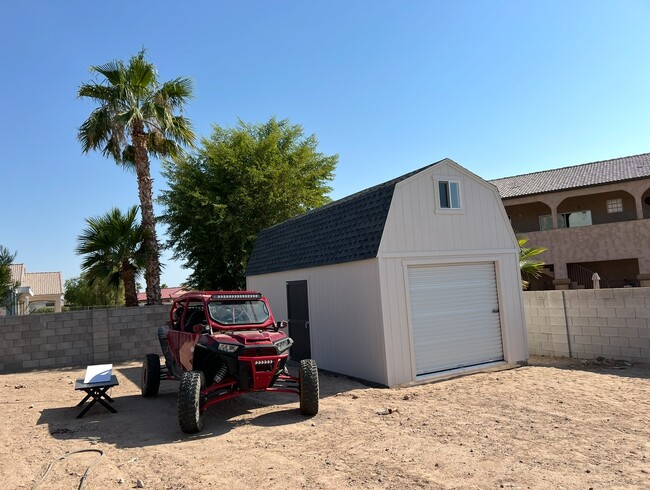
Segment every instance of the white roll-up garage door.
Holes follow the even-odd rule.
[[[494,262],[408,267],[410,307],[417,377],[437,372],[503,360],[503,351]]]

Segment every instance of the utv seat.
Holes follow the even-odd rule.
[[[187,313],[187,317],[185,323],[185,327],[184,329],[186,332],[193,333],[193,326],[205,323],[205,313],[201,310],[194,310]]]

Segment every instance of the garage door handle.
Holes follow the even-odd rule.
[[[492,313],[499,313],[499,308],[494,308],[493,310],[492,308]]]
[[[309,327],[309,321],[306,321],[305,324],[305,328],[308,329]]]

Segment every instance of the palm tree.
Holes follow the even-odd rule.
[[[520,248],[519,257],[519,264],[522,275],[536,278],[540,277],[545,262],[532,258],[546,251],[547,249],[543,247],[537,247],[531,248],[525,246],[528,241],[527,237],[518,236],[518,243]],[[522,289],[527,289],[529,285],[529,281],[527,281],[522,278]]]
[[[75,253],[84,256],[81,266],[90,285],[100,282],[105,282],[116,289],[120,287],[120,281],[124,284],[125,306],[137,306],[136,276],[144,268],[147,256],[144,246],[144,241],[147,234],[144,229],[137,221],[138,206],[132,206],[123,215],[119,209],[114,208],[103,216],[86,219],[87,227],[78,237],[78,246]]]
[[[159,84],[156,67],[145,59],[145,52],[143,49],[126,64],[120,59],[89,68],[91,72],[101,77],[100,82],[94,81],[80,86],[77,96],[91,99],[99,104],[79,129],[78,137],[84,153],[99,149],[103,155],[115,160],[117,164],[136,170],[139,197],[142,216],[142,225],[146,231],[145,246],[147,257],[145,273],[147,304],[161,304],[159,247],[156,234],[149,157],[174,157],[182,153],[182,146],[192,146],[195,138],[189,119],[174,112],[181,112],[192,94],[192,81],[187,78],[178,78]]]

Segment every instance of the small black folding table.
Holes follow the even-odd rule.
[[[90,399],[90,403],[85,407],[77,417],[78,418],[82,418],[96,402],[98,402],[107,409],[114,413],[118,413],[115,409],[104,400],[106,400],[112,403],[115,401],[106,393],[111,387],[119,385],[119,383],[115,375],[111,375],[110,379],[111,380],[93,383],[84,383],[84,379],[77,379],[75,385],[75,390],[85,391],[87,394],[83,400],[76,405],[81,406]]]

